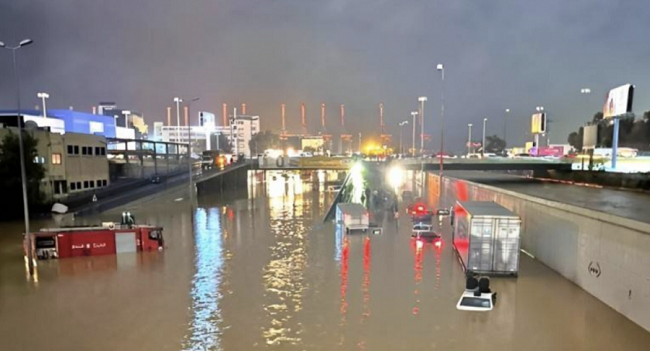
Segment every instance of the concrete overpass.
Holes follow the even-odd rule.
[[[553,159],[533,158],[488,158],[484,159],[443,159],[443,170],[480,170],[484,171],[501,170],[530,170],[534,171],[551,170],[555,170],[570,171],[572,163],[567,161]],[[436,171],[440,169],[439,159],[400,159],[392,162],[401,165],[404,169],[411,170],[415,170]]]

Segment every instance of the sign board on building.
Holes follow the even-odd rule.
[[[583,149],[593,149],[597,146],[598,136],[598,125],[593,125],[589,126],[585,126],[583,129]]]
[[[634,90],[634,86],[630,84],[626,84],[613,89],[608,92],[606,96],[603,108],[603,118],[610,118],[623,115],[632,111],[632,107]]]
[[[531,133],[536,134],[542,134],[546,132],[546,114],[542,112],[543,113],[537,113],[532,115],[531,122]]]

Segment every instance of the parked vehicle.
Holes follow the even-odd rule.
[[[452,238],[453,246],[465,271],[471,273],[517,275],[519,266],[519,253],[521,220],[515,213],[493,202],[485,202],[471,201],[469,202],[457,202],[453,211],[453,229]]]
[[[163,228],[146,225],[116,224],[112,222],[106,222],[99,226],[88,226],[53,228],[42,229],[38,232],[30,233],[32,248],[25,247],[25,253],[28,249],[32,250],[33,256],[39,259],[66,258],[84,256],[108,255],[131,252],[144,251],[163,250]]]
[[[432,237],[440,237],[440,234],[435,232],[432,225],[428,223],[414,223],[412,229],[413,233],[412,236],[418,237],[418,238],[423,236]]]

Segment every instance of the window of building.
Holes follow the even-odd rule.
[[[74,154],[77,155],[79,154],[79,147],[78,145],[74,145]]]
[[[90,188],[94,188],[95,187],[94,180],[93,182],[92,180],[88,182],[91,184],[89,184]]]
[[[54,194],[63,194],[67,193],[67,189],[66,185],[67,185],[66,181],[55,181],[53,182]]]
[[[106,149],[105,147],[101,147],[101,155],[106,155]]]
[[[72,190],[76,190],[76,184],[75,182],[71,182],[70,185],[70,189]]]
[[[82,186],[81,182],[77,182],[77,188],[78,190],[82,189],[81,184]]]
[[[45,158],[40,156],[36,156],[35,158],[34,156],[33,162],[39,164],[44,164],[45,162]]]
[[[95,155],[100,155],[100,147],[95,147]]]
[[[67,153],[71,155],[72,154],[74,153],[74,146],[72,145],[67,145]]]
[[[51,163],[54,165],[61,165],[62,163],[62,155],[59,153],[53,153],[51,156]]]
[[[84,186],[84,190],[85,189],[89,188],[89,181],[85,181],[83,182]]]
[[[103,180],[102,183],[103,183],[103,187],[106,187],[107,185],[107,180]]]

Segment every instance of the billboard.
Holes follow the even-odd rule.
[[[606,96],[603,108],[603,118],[610,118],[623,115],[632,111],[633,96],[634,90],[634,86],[630,84],[626,84],[613,89],[608,92]]]
[[[543,113],[537,113],[532,115],[531,122],[531,133],[534,134],[542,134],[546,132],[546,114],[542,112]]]
[[[589,126],[585,126],[583,129],[583,149],[593,149],[597,146],[598,138],[598,125],[593,125]]]

